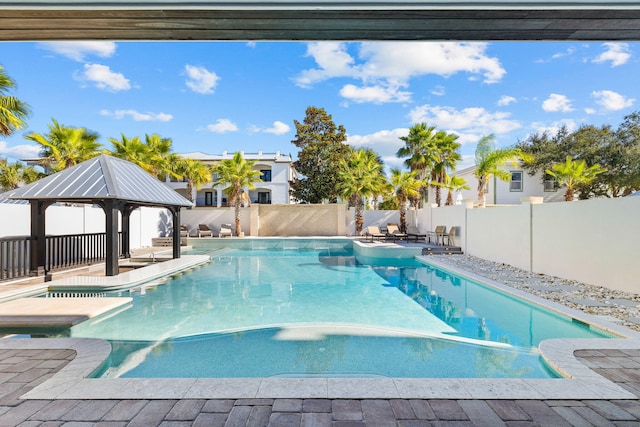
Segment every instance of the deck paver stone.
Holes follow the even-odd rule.
[[[253,406],[250,413],[246,426],[249,427],[262,427],[268,424],[272,410],[272,406]]]
[[[275,399],[272,408],[273,412],[302,412],[302,405],[303,399]]]
[[[32,415],[29,419],[42,421],[53,420],[61,419],[63,415],[70,411],[70,410],[80,403],[78,400],[53,400],[44,407],[39,411]]]
[[[159,427],[191,427],[192,423],[191,421],[166,420],[161,422],[158,426]]]
[[[122,400],[117,402],[117,403],[102,419],[106,421],[128,421],[135,417],[149,401],[147,400]]]
[[[322,427],[331,426],[332,422],[332,417],[330,413],[303,413],[301,420],[301,427]]]
[[[304,399],[302,403],[302,412],[309,413],[330,413],[332,408],[332,404],[331,400],[327,399]]]
[[[177,400],[151,400],[134,416],[128,425],[128,427],[145,427],[157,425],[160,423],[175,404]]]
[[[577,413],[583,418],[592,424],[601,427],[607,427],[614,426],[614,424],[600,415],[600,414],[590,408],[585,406],[586,407],[581,407],[575,408],[576,413]]]
[[[505,424],[485,401],[481,400],[459,400],[458,403],[462,408],[471,422],[478,427],[494,427],[505,426]]]
[[[301,422],[301,413],[281,413],[273,412],[270,417],[268,426],[273,427],[291,427],[300,426]],[[225,425],[225,427],[230,427],[226,425]]]
[[[36,382],[41,379],[38,384],[51,376],[51,369],[43,368],[36,368],[38,367],[32,369],[25,372],[22,372],[14,376],[11,380],[11,382],[16,383],[29,383]]]
[[[61,420],[70,421],[100,421],[117,403],[117,401],[111,400],[82,400],[70,410],[60,417]]]
[[[607,419],[613,421],[635,421],[636,417],[618,406],[608,401],[602,400],[596,400],[592,401],[586,401],[587,406],[591,408],[600,414]]]
[[[410,402],[404,399],[391,399],[390,402],[393,411],[395,415],[395,418],[399,420],[416,419],[416,416],[411,406]]]
[[[64,423],[60,421],[47,421],[40,424],[40,427],[58,427],[62,425]]]
[[[544,402],[536,400],[520,400],[516,402],[520,408],[524,410],[529,415],[532,420],[541,425],[544,425],[558,427],[572,427],[569,423]]]
[[[615,400],[610,402],[623,409],[637,418],[640,419],[640,403],[636,400]]]
[[[235,427],[246,426],[248,420],[251,412],[251,406],[240,406],[236,405],[230,410],[225,426],[228,427]]]
[[[234,400],[228,399],[214,399],[212,400],[207,400],[202,409],[202,412],[221,412],[228,413],[234,405]]]
[[[552,409],[573,426],[576,427],[592,427],[592,424],[585,420],[581,415],[576,412],[574,407],[553,407]]]
[[[363,418],[367,425],[380,425],[386,423],[395,423],[396,419],[390,404],[388,400],[367,399],[361,402],[363,414]]]
[[[433,410],[429,404],[426,400],[413,399],[409,401],[415,414],[418,419],[423,420],[435,420],[436,416]]]
[[[453,400],[445,399],[440,400],[430,400],[429,404],[438,420],[451,421],[460,421],[469,419],[467,415],[463,409],[457,401]]]
[[[193,421],[197,416],[200,412],[205,403],[205,400],[194,399],[178,400],[164,419],[166,420],[185,421],[189,420]]]
[[[49,401],[39,400],[34,400],[32,401],[25,401],[0,416],[0,426],[8,426],[12,427],[17,425],[28,419],[49,403]]]
[[[237,399],[234,404],[234,405],[239,406],[250,406],[263,405],[261,406],[268,405],[272,405],[274,401],[274,399],[266,399],[262,398],[256,399],[251,399],[244,398],[240,399]]]
[[[332,409],[333,419],[339,421],[361,421],[363,418],[361,403],[359,400],[351,399],[346,399],[342,400],[332,400]]]
[[[430,427],[431,425],[429,421],[423,420],[399,420],[398,423],[398,427]]]
[[[334,421],[333,423],[333,427],[366,427],[366,424],[362,421],[352,421],[347,420],[343,421]]]
[[[528,414],[521,409],[516,402],[508,400],[490,400],[486,402],[496,413],[502,420],[507,421],[530,421],[531,419]]]
[[[195,421],[193,423],[193,427],[223,427],[225,424],[228,416],[226,412],[222,413],[206,413],[204,412],[199,414]]]

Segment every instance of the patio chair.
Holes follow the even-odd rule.
[[[433,231],[429,231],[427,234],[427,239],[428,243],[440,244],[441,241],[444,246],[444,237],[446,233],[446,226],[436,226],[435,230]]]
[[[207,236],[212,237],[212,231],[207,224],[199,224],[198,227],[198,237],[203,237]]]
[[[365,242],[369,237],[372,241],[375,239],[379,240],[384,239],[386,238],[386,234],[381,232],[378,226],[368,226],[365,235]]]
[[[425,233],[420,233],[417,227],[410,224],[407,228],[407,240],[411,240],[412,239],[416,241],[417,242],[422,239],[426,240],[427,236]]]
[[[445,245],[445,241],[446,241],[446,245],[451,246],[455,246],[454,236],[455,236],[457,229],[458,228],[454,226],[452,227],[451,227],[448,233],[443,235],[443,245]]]
[[[221,224],[219,232],[219,238],[226,237],[231,237],[233,236],[232,232],[232,228],[231,224]]]
[[[398,240],[406,239],[407,238],[407,234],[401,232],[399,229],[397,224],[388,224],[387,227],[387,232],[386,237],[387,239]]]
[[[180,228],[180,237],[189,237],[189,231],[186,225],[181,225]]]

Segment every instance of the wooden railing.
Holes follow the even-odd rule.
[[[96,263],[104,261],[106,257],[106,233],[90,233],[86,234],[47,236],[45,240],[46,254],[45,268],[46,272],[53,271]],[[35,238],[28,236],[18,236],[0,238],[0,281],[20,278],[30,276],[33,269],[30,255],[32,246],[35,242]],[[118,255],[123,256],[123,233],[118,232]]]

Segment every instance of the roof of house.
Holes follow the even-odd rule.
[[[193,206],[188,200],[133,163],[107,155],[101,155],[94,158],[41,179],[23,187],[0,194],[0,198],[30,200],[47,200],[85,203],[108,199],[119,200],[139,205],[154,206]]]
[[[284,155],[277,151],[274,153],[268,153],[260,151],[257,153],[248,153],[241,151],[243,158],[247,160],[280,162],[291,162],[292,160],[291,155]],[[183,153],[178,155],[184,158],[203,161],[218,161],[232,159],[234,154],[225,151],[221,154],[208,154],[200,152]]]

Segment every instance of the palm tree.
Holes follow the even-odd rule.
[[[565,163],[558,163],[553,165],[551,169],[546,170],[546,173],[554,177],[557,181],[559,185],[566,185],[565,201],[573,201],[576,187],[583,184],[588,184],[594,180],[597,175],[607,171],[598,164],[587,167],[585,160],[573,160],[571,156],[567,156]]]
[[[464,190],[469,190],[470,188],[464,178],[454,175],[450,175],[446,174],[445,177],[444,182],[434,184],[439,187],[447,189],[448,193],[447,198],[445,204],[447,206],[451,206],[454,204],[453,197],[453,193],[458,192]]]
[[[187,184],[187,199],[193,203],[193,188],[200,189],[202,185],[212,182],[212,172],[211,168],[200,161],[191,159],[180,159],[176,164],[175,171],[181,178],[186,180]]]
[[[399,205],[400,223],[400,228],[402,232],[406,232],[406,203],[413,198],[418,197],[421,189],[423,185],[423,181],[417,179],[418,171],[414,171],[408,172],[397,169],[391,169],[391,182]]]
[[[25,166],[21,163],[17,162],[10,164],[4,159],[0,159],[0,189],[3,191],[7,191],[15,189],[19,187],[20,183],[28,184],[40,179],[41,175],[36,169],[31,166]]]
[[[175,176],[174,167],[179,160],[179,156],[173,153],[172,152],[172,140],[169,138],[163,138],[159,135],[155,134],[150,135],[146,134],[145,137],[145,143],[147,150],[148,163],[149,167],[148,171],[159,178],[168,173]]]
[[[97,142],[99,135],[95,132],[82,128],[78,128],[61,125],[53,118],[52,123],[49,127],[49,132],[45,135],[37,133],[32,133],[24,136],[26,139],[31,140],[41,145],[41,164],[52,172],[56,172],[70,167],[99,155],[101,144]]]
[[[409,136],[399,137],[406,145],[400,148],[395,155],[398,157],[408,157],[404,162],[410,171],[417,171],[416,179],[422,182],[427,178],[427,172],[432,169],[436,161],[435,152],[436,154],[435,129],[433,126],[427,127],[427,123],[416,124],[409,129]],[[419,196],[424,196],[425,186],[420,188],[420,194],[412,198],[413,203],[416,207],[419,202]]]
[[[349,158],[341,160],[338,169],[338,187],[341,195],[350,201],[355,208],[356,235],[361,235],[363,224],[363,211],[365,198],[372,196],[381,190],[382,181],[386,182],[382,169],[382,165],[377,161],[377,157],[374,152],[363,149],[359,149],[352,152]]]
[[[517,148],[512,148],[495,149],[495,136],[493,134],[482,137],[478,143],[475,154],[476,158],[476,167],[475,172],[478,182],[478,207],[485,208],[485,194],[488,181],[493,176],[503,181],[508,181],[512,175],[499,167],[508,161],[512,161],[516,165],[518,159],[527,160],[531,157]]]
[[[150,167],[147,163],[147,146],[137,137],[129,138],[122,133],[120,140],[113,138],[108,138],[114,149],[108,153],[118,158],[129,161],[136,164],[146,170]]]
[[[240,235],[241,230],[240,223],[240,208],[243,198],[243,188],[254,189],[256,183],[263,182],[260,178],[261,172],[253,169],[254,161],[245,160],[240,152],[235,152],[232,159],[223,160],[213,167],[213,173],[218,175],[212,186],[229,186],[223,191],[228,195],[229,203],[235,207],[235,217],[236,235]]]
[[[443,131],[438,131],[434,137],[435,145],[434,162],[431,174],[431,182],[435,187],[435,202],[439,207],[441,204],[441,199],[440,188],[446,179],[447,171],[455,171],[456,163],[462,159],[460,152],[461,143],[456,142],[459,136],[452,134],[448,134]]]
[[[29,113],[29,106],[15,97],[6,95],[8,89],[16,88],[16,83],[8,75],[4,70],[4,67],[0,66],[0,135],[5,136],[9,136],[17,130],[26,127],[26,119]]]

